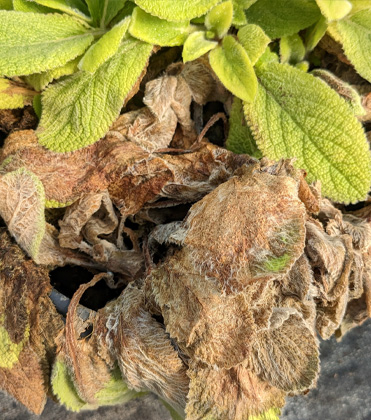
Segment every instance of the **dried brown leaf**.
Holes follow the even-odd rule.
[[[118,136],[116,132],[111,132],[103,139],[93,145],[72,153],[66,154],[53,153],[39,146],[33,130],[11,134],[6,140],[2,153],[3,169],[8,172],[24,166],[33,172],[41,181],[44,187],[47,205],[53,207],[70,204],[88,193],[98,193],[108,189],[111,198],[123,215],[135,214],[146,204],[165,197],[183,202],[195,201],[232,176],[235,170],[245,163],[255,162],[246,155],[236,155],[221,148],[205,143],[196,151],[177,155],[165,154],[151,155],[137,145]]]
[[[220,289],[225,293],[237,293],[247,288],[250,282],[258,278],[264,281],[285,275],[303,252],[305,235],[305,207],[298,197],[298,183],[290,177],[272,175],[261,171],[259,165],[240,170],[240,174],[217,188],[200,201],[193,205],[181,229],[171,236],[180,243],[186,245],[192,254],[195,266],[202,269],[206,275],[220,284]]]
[[[167,260],[164,264],[153,270],[147,280],[147,288],[150,292],[149,299],[154,299],[164,317],[166,328],[172,338],[176,339],[180,347],[184,352],[209,365],[224,368],[230,368],[243,361],[249,354],[251,350],[251,345],[257,329],[266,327],[271,311],[269,303],[272,302],[272,292],[270,287],[264,282],[257,281],[249,285],[249,295],[239,294],[232,296],[221,296],[216,283],[201,273],[199,269],[194,266],[192,256],[187,249],[183,249]]]
[[[228,370],[216,370],[210,367],[204,367],[198,366],[189,369],[188,374],[191,380],[186,411],[187,415],[186,419],[192,420],[211,419],[246,420],[254,419],[273,408],[279,408],[283,406],[285,401],[285,393],[260,380],[255,374],[242,365]]]
[[[54,340],[56,336],[63,328],[63,322],[49,298],[51,288],[47,270],[37,266],[30,260],[26,258],[18,246],[12,242],[8,233],[3,229],[0,234],[0,336],[1,340],[0,363],[0,388],[5,389],[34,413],[40,414],[46,402],[46,396],[49,390],[49,383],[50,367],[54,357],[56,348]]]
[[[188,379],[185,366],[179,357],[162,325],[152,318],[145,305],[145,294],[134,286],[129,285],[118,299],[109,304],[99,312],[99,317],[95,326],[95,333],[104,348],[108,343],[108,351],[117,359],[124,378],[130,387],[136,390],[150,390],[166,400],[180,412],[184,411],[188,389]]]
[[[317,307],[317,329],[322,338],[327,339],[333,334],[340,324],[345,312],[349,297],[349,280],[354,258],[353,253],[352,240],[349,235],[329,236],[315,223],[309,222],[306,224],[307,230],[307,236],[306,253],[310,261],[311,266],[314,272],[315,285],[318,291],[316,299]]]
[[[287,392],[298,393],[315,386],[319,370],[319,358],[318,343],[313,328],[308,325],[303,319],[301,315],[293,308],[275,308],[270,319],[270,328],[260,331],[252,347],[253,349],[252,355],[249,361],[249,367],[263,380],[278,388]]]

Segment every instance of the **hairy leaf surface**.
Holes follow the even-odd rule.
[[[17,170],[6,174],[0,178],[0,196],[1,198],[0,211],[1,216],[6,223],[9,231],[19,244],[33,259],[37,259],[41,242],[45,232],[45,218],[44,214],[45,200],[45,194],[43,186],[40,180],[31,172],[23,167]]]
[[[371,46],[371,9],[365,9],[367,10],[362,10],[349,17],[337,22],[335,27],[339,35],[344,48],[345,53],[359,74],[364,78],[371,82],[371,60],[370,56]]]
[[[186,40],[183,47],[182,57],[184,62],[195,60],[204,54],[215,48],[219,44],[215,41],[211,41],[205,38],[205,31],[198,31],[191,34]]]
[[[147,12],[153,15],[169,21],[181,21],[198,17],[203,15],[212,8],[212,7],[221,2],[221,0],[189,0],[185,2],[184,0],[163,0],[159,1],[147,0],[135,0],[136,4]]]
[[[247,24],[241,28],[238,32],[238,38],[240,42],[243,46],[247,52],[250,60],[253,65],[254,65],[263,53],[271,40],[269,38],[259,26],[252,24]]]
[[[233,94],[247,102],[251,102],[254,100],[257,90],[257,79],[251,62],[243,46],[236,41],[233,36],[227,35],[223,40],[222,44],[210,52],[209,57],[210,64],[218,77],[227,89],[231,91]]]
[[[347,0],[316,0],[317,4],[321,10],[322,14],[326,17],[329,22],[342,19],[352,10],[352,4]]]
[[[228,31],[231,25],[233,17],[233,4],[231,0],[228,0],[213,7],[208,13],[205,18],[205,25],[207,29],[214,31],[219,38],[222,38]]]
[[[72,74],[76,72],[78,68],[78,64],[81,58],[81,56],[75,59],[68,62],[62,66],[44,72],[32,74],[25,77],[26,82],[32,86],[35,90],[39,91],[43,90],[46,86],[54,80],[59,79],[60,77]]]
[[[43,6],[54,9],[58,10],[76,17],[82,19],[89,21],[90,20],[89,13],[88,9],[85,3],[81,0],[34,0],[34,2]]]
[[[86,0],[90,13],[90,14],[93,19],[93,23],[97,26],[105,27],[118,13],[121,9],[125,6],[126,0]]]
[[[250,7],[246,12],[247,19],[249,23],[253,23],[259,25],[269,37],[273,39],[286,35],[290,35],[310,26],[320,18],[320,11],[314,0],[302,0],[299,2],[296,0],[275,0],[273,5],[271,0],[259,0]]]
[[[190,32],[191,28],[188,21],[176,22],[170,22],[151,15],[152,14],[147,13],[138,7],[133,10],[132,19],[129,31],[132,36],[146,42],[162,46],[173,46],[182,45]]]
[[[344,202],[354,202],[364,199],[369,189],[371,176],[369,148],[361,125],[356,119],[346,103],[333,90],[311,75],[286,65],[271,63],[258,69],[259,85],[257,97],[253,104],[244,104],[245,115],[259,147],[263,154],[273,159],[296,157],[296,166],[306,169],[310,180],[320,179],[323,184],[323,193],[334,200]]]
[[[152,50],[152,46],[137,40],[128,39],[122,45],[114,56],[100,67],[94,74],[79,72],[67,80],[57,83],[45,91],[42,98],[43,111],[37,133],[41,144],[50,149],[59,152],[65,152],[75,150],[91,144],[98,140],[107,132],[110,125],[118,115],[125,99],[129,94],[140,76],[147,62]]]
[[[54,9],[43,6],[31,0],[13,0],[13,7],[15,11],[25,12],[36,13],[55,13],[59,12]]]
[[[130,22],[130,18],[126,18],[101,37],[96,43],[92,45],[84,55],[79,64],[79,69],[87,71],[93,74],[97,69],[97,68],[105,62],[116,53],[124,36],[127,31]]]
[[[239,154],[244,153],[257,158],[261,158],[262,154],[257,146],[250,129],[247,124],[245,120],[243,109],[243,103],[239,98],[235,97],[233,103],[231,110],[229,121],[230,127],[226,144],[227,149]]]
[[[93,35],[89,33],[85,26],[71,16],[54,14],[48,15],[18,12],[14,11],[0,11],[0,74],[5,76],[26,75],[44,71],[61,66],[83,53],[93,40]]]

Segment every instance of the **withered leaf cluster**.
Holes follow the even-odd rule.
[[[284,404],[286,396],[302,393],[315,386],[319,371],[318,333],[325,340],[334,334],[338,337],[370,316],[371,308],[371,212],[368,206],[358,212],[344,213],[321,196],[319,185],[308,185],[303,171],[295,169],[291,161],[272,162],[234,154],[199,137],[191,113],[191,104],[201,105],[226,94],[203,61],[184,65],[171,65],[163,76],[147,83],[142,107],[121,115],[104,139],[82,150],[66,154],[53,153],[40,146],[33,130],[15,132],[7,138],[1,153],[0,214],[8,226],[0,231],[0,385],[36,413],[41,413],[48,394],[75,411],[124,402],[145,392],[154,392],[186,420],[253,420],[273,417]],[[49,297],[51,287],[48,273],[56,267],[66,265],[86,267],[94,276],[93,280],[79,287],[72,298],[64,324]],[[108,288],[122,288],[121,295],[87,318],[80,317],[78,309],[82,295],[99,281],[104,281]]]

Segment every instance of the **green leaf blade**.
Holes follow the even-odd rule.
[[[228,136],[226,143],[226,148],[231,151],[238,154],[247,154],[260,159],[262,155],[245,120],[243,109],[243,103],[239,98],[235,97],[233,103],[229,119],[229,127],[230,125]]]
[[[188,20],[201,16],[208,12],[211,8],[221,2],[221,0],[165,0],[156,1],[150,0],[135,0],[135,3],[142,9],[154,16],[174,22]]]
[[[308,27],[315,23],[320,18],[321,14],[314,0],[274,0],[274,7],[271,0],[259,0],[250,7],[246,12],[247,19],[248,23],[253,23],[261,27],[268,36],[272,39],[296,33],[303,29]]]
[[[233,36],[229,35],[223,38],[222,45],[212,50],[209,54],[210,65],[218,77],[227,89],[231,91],[234,95],[247,102],[251,102],[254,100],[257,90],[257,79],[251,62],[243,46],[236,41]]]
[[[27,83],[33,87],[36,91],[41,91],[50,83],[54,80],[61,78],[59,77],[70,75],[74,73],[78,70],[78,64],[81,58],[82,57],[78,57],[73,60],[68,62],[64,65],[45,72],[38,73],[29,75],[24,78]]]
[[[99,26],[104,27],[111,22],[111,21],[120,11],[125,5],[126,1],[124,0],[86,0],[89,10],[91,16],[95,25],[95,26]]]
[[[94,38],[80,22],[69,16],[56,14],[49,15],[8,11],[0,11],[0,75],[11,77],[18,75],[27,75],[49,70],[61,66],[82,54],[91,43]]]
[[[252,64],[255,65],[255,64],[264,52],[271,40],[270,39],[259,26],[252,24],[247,24],[241,28],[238,32],[238,38],[240,42],[247,52]]]
[[[211,41],[205,38],[205,31],[198,31],[191,34],[184,43],[183,50],[182,54],[184,63],[190,61],[194,60],[205,54],[216,47],[219,44],[215,41]]]
[[[138,7],[136,7],[133,12],[129,31],[132,36],[143,41],[160,46],[178,46],[184,43],[191,30],[191,27],[188,21],[178,22],[170,22],[151,15],[152,14],[147,13]]]
[[[336,23],[336,31],[340,36],[344,49],[346,55],[354,66],[356,70],[362,77],[371,82],[371,13],[371,9],[364,9]]]
[[[114,27],[100,38],[96,43],[92,45],[84,55],[79,64],[80,69],[88,72],[93,73],[105,62],[116,53],[124,36],[126,33],[130,23],[130,17],[128,17]]]
[[[310,181],[317,179],[321,180],[324,194],[336,201],[349,203],[365,199],[370,186],[371,174],[371,164],[369,147],[362,126],[353,115],[347,104],[329,87],[313,76],[302,72],[288,65],[270,63],[258,69],[259,87],[255,102],[244,106],[245,116],[261,151],[271,159],[296,158],[295,166],[306,169]]]
[[[32,103],[35,92],[30,90],[25,87],[18,86],[17,84],[9,80],[4,78],[0,78],[0,109],[11,109],[22,108],[26,105],[30,105]]]
[[[109,127],[118,115],[125,99],[130,93],[133,87],[137,82],[147,63],[153,46],[131,38],[124,41],[115,55],[100,67],[95,73],[79,72],[64,81],[51,85],[42,95],[42,115],[37,133],[40,143],[49,149],[58,152],[67,152],[79,149],[94,143],[102,137],[108,131]]]
[[[205,24],[207,29],[214,31],[219,38],[222,38],[228,31],[232,23],[233,15],[233,4],[231,0],[228,0],[213,7],[208,13],[205,18]]]
[[[89,12],[87,7],[85,3],[81,0],[34,0],[34,2],[42,6],[58,10],[84,20],[89,21],[91,20],[89,16]]]
[[[326,18],[329,22],[342,19],[348,14],[349,14],[352,9],[352,4],[347,0],[316,0],[317,4],[319,7],[322,13]]]

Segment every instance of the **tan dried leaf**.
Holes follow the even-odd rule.
[[[191,153],[182,152],[178,155],[164,154],[151,155],[134,143],[126,140],[115,132],[109,132],[106,137],[93,145],[72,153],[64,154],[50,152],[37,144],[37,139],[33,131],[22,131],[8,136],[1,154],[4,170],[9,172],[23,166],[32,171],[41,181],[44,187],[47,207],[67,206],[88,193],[98,193],[108,189],[111,198],[124,216],[135,214],[146,204],[165,197],[182,202],[195,201],[232,176],[235,170],[245,163],[251,163],[256,161],[245,155],[237,155],[207,143],[201,145],[199,149]]]
[[[271,175],[266,169],[263,173],[258,165],[240,169],[239,175],[221,185],[197,203],[193,205],[181,229],[172,236],[178,241],[188,247],[193,256],[195,267],[204,270],[205,274],[220,284],[220,288],[225,294],[237,293],[247,288],[250,282],[257,278],[266,281],[286,274],[304,250],[305,230],[304,222],[306,215],[305,207],[298,197],[298,183],[291,177]]]
[[[23,167],[19,169],[8,173],[0,177],[0,214],[7,225],[9,231],[23,250],[24,250],[37,262],[40,245],[45,232],[45,218],[44,214],[45,198],[44,188],[40,180],[31,172]]]
[[[113,272],[120,273],[127,277],[127,281],[131,281],[141,273],[143,265],[143,257],[141,253],[135,250],[129,250],[119,249],[117,245],[117,240],[109,241],[98,236],[113,234],[119,223],[114,208],[107,191],[95,194],[93,193],[87,194],[67,208],[63,220],[59,221],[60,228],[59,239],[59,244],[64,248],[77,249],[91,256],[93,260],[103,268]]]
[[[299,313],[293,308],[275,308],[270,319],[270,328],[260,331],[252,347],[253,349],[252,355],[249,359],[249,368],[263,380],[278,388],[287,392],[298,393],[315,386],[319,370],[319,357],[318,344],[314,329],[307,324]]]
[[[45,406],[49,385],[50,367],[54,357],[56,348],[54,340],[56,336],[63,328],[62,318],[58,315],[54,306],[48,296],[51,290],[48,272],[45,268],[37,267],[34,262],[25,257],[22,251],[11,239],[8,233],[3,228],[0,233],[0,348],[0,388],[4,389],[36,414],[40,414]]]
[[[273,408],[281,408],[285,402],[285,392],[273,387],[267,383],[262,381],[252,372],[242,365],[240,365],[229,370],[217,370],[212,368],[197,366],[189,369],[188,374],[190,378],[190,390],[188,396],[188,401],[186,411],[188,420],[215,419],[242,420],[251,420],[259,417],[268,411]]]
[[[80,339],[80,335],[88,325],[78,318],[76,314],[77,306],[81,297],[86,290],[91,287],[103,278],[108,276],[105,272],[96,276],[88,283],[81,285],[71,300],[66,319],[66,326],[62,336],[59,337],[58,362],[65,364],[75,387],[79,397],[83,402],[88,404],[93,407],[97,407],[99,403],[97,396],[111,379],[111,373],[114,360],[106,361],[100,356],[93,340],[86,338]]]
[[[146,290],[149,290],[149,300],[154,299],[164,317],[166,328],[172,338],[176,339],[180,348],[187,354],[211,366],[217,366],[221,368],[230,368],[241,362],[250,354],[252,342],[258,328],[266,328],[271,312],[270,306],[273,302],[273,289],[265,282],[258,281],[250,283],[248,293],[231,296],[222,296],[218,289],[218,285],[194,266],[192,255],[186,248],[169,258],[164,264],[153,270],[147,280]]]
[[[161,324],[152,318],[145,305],[145,297],[144,292],[129,284],[118,299],[109,304],[99,312],[99,317],[95,325],[95,334],[103,347],[108,344],[108,351],[117,359],[124,378],[130,387],[136,390],[149,390],[155,393],[168,402],[181,413],[184,411],[189,380],[186,374],[186,368],[173,346],[170,338]]]
[[[318,291],[316,300],[317,306],[317,318],[316,323],[317,329],[322,338],[327,339],[333,334],[340,324],[345,312],[349,297],[349,279],[354,259],[353,255],[352,238],[348,235],[330,236],[325,233],[319,225],[312,222],[307,222],[306,226],[307,230],[307,235],[306,254],[308,257],[312,268],[314,272],[315,285]]]

